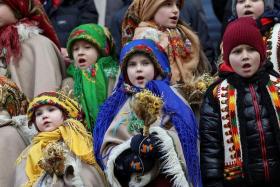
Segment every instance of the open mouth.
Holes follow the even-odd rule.
[[[252,15],[254,13],[252,11],[246,10],[244,13],[244,15]]]
[[[145,80],[144,79],[144,77],[143,76],[140,76],[136,77],[136,80],[141,81]]]
[[[251,66],[250,64],[249,64],[245,64],[241,67],[245,69],[252,67]]]
[[[86,62],[86,60],[81,58],[81,59],[78,60],[78,63],[81,64]]]

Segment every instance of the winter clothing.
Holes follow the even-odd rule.
[[[0,172],[0,186],[13,186],[15,178],[15,162],[17,158],[21,152],[30,142],[30,140],[34,131],[27,126],[27,120],[24,114],[26,113],[28,102],[26,98],[16,85],[15,83],[5,77],[0,76],[0,90],[1,94],[0,103],[0,141],[0,163],[3,168]]]
[[[241,18],[238,23],[237,25],[235,21],[227,26],[227,31],[228,32],[224,33],[223,40],[223,58],[224,62],[229,64],[229,57],[230,53],[234,47],[235,47],[242,44],[248,44],[259,52],[261,61],[262,63],[265,59],[265,46],[261,43],[263,43],[263,40],[260,31],[259,31],[255,22],[253,19]],[[246,25],[246,27],[243,26]]]
[[[188,27],[183,24],[179,21],[175,29],[165,28],[160,27],[153,21],[153,17],[159,8],[166,0],[135,0],[129,7],[126,15],[123,22],[122,27],[123,34],[122,35],[122,40],[123,44],[134,39],[141,39],[145,38],[154,40],[157,43],[164,49],[168,56],[171,68],[172,75],[171,80],[171,84],[178,84],[187,83],[197,77],[208,71],[210,65],[208,61],[202,51],[199,40],[196,34]],[[180,1],[177,3],[180,8],[183,6],[183,1]]]
[[[115,52],[115,48],[113,40],[111,35],[108,30],[104,27],[100,25],[94,24],[85,24],[79,26],[72,31],[68,40],[67,47],[68,52],[70,57],[73,58],[73,53],[72,48],[75,42],[79,40],[83,40],[88,42],[97,49],[99,55],[96,62],[94,62],[87,70],[82,70],[73,64],[70,65],[67,70],[68,75],[74,79],[74,95],[78,100],[81,104],[84,111],[86,115],[87,127],[91,131],[94,126],[97,114],[101,105],[105,100],[107,96],[111,94],[112,89],[116,76],[118,72],[118,66],[116,61]]]
[[[39,132],[32,140],[31,144],[19,157],[17,161],[18,165],[15,186],[21,186],[23,185],[28,186],[38,185],[49,183],[48,180],[53,180],[53,183],[67,183],[65,185],[97,186],[98,185],[102,186],[106,185],[105,179],[101,170],[95,160],[93,152],[93,145],[91,135],[86,130],[81,121],[83,121],[81,113],[82,112],[77,102],[60,93],[54,92],[45,92],[34,98],[30,103],[28,110],[29,123],[34,121],[34,114],[37,108],[44,105],[52,105],[58,107],[62,112],[66,119],[57,129],[49,132]],[[55,151],[62,150],[62,155],[55,153],[56,157],[52,159],[50,163],[47,162],[47,154],[51,148]],[[52,168],[57,164],[59,159],[63,159],[63,166],[57,174],[58,170]],[[65,176],[56,181],[53,179],[54,175]],[[92,177],[95,179],[94,183],[90,183]],[[51,173],[49,169],[55,170]],[[86,172],[79,172],[82,170],[86,170]],[[43,163],[49,167],[44,167]],[[69,174],[69,169],[71,170]]]
[[[45,91],[53,91],[59,89],[63,78],[65,75],[65,65],[61,57],[60,52],[57,47],[59,44],[55,33],[44,12],[41,7],[41,4],[35,0],[25,0],[15,1],[2,1],[6,4],[11,7],[17,17],[18,21],[0,28],[0,53],[1,75],[9,77],[15,82],[23,93],[30,99],[39,94]]]
[[[255,21],[251,18],[246,17],[237,19],[228,25],[223,38],[223,44],[224,56],[225,62],[220,66],[219,73],[220,79],[211,85],[207,91],[201,109],[200,130],[201,172],[204,186],[235,187],[240,186],[245,187],[266,186],[273,187],[279,185],[280,151],[279,126],[280,122],[278,117],[279,113],[279,75],[272,68],[272,63],[262,61],[265,57],[264,45],[261,34],[256,26]],[[258,71],[250,77],[243,78],[233,70],[228,60],[231,49],[243,44],[249,45],[259,52],[261,65]],[[253,60],[248,56],[242,59],[246,64],[246,60]],[[249,37],[253,34],[254,38]]]
[[[256,21],[258,26],[261,31],[264,38],[264,41],[266,45],[267,55],[268,60],[272,62],[275,71],[280,72],[280,60],[279,53],[280,51],[278,42],[280,37],[279,33],[280,29],[280,11],[273,7],[277,1],[271,0],[264,0],[265,9],[263,13]],[[236,17],[236,0],[232,1],[232,15]]]
[[[114,164],[118,160],[127,160],[127,162],[121,163],[122,167],[126,167],[128,163],[138,163],[139,160],[132,160],[136,152],[131,152],[141,145],[136,145],[138,135],[143,127],[143,123],[136,116],[131,107],[135,94],[141,91],[141,89],[130,84],[126,75],[126,63],[131,56],[138,53],[146,55],[150,58],[156,70],[159,74],[156,80],[152,80],[147,83],[145,89],[149,90],[154,94],[161,95],[164,103],[163,111],[160,114],[160,119],[156,120],[151,126],[150,133],[154,133],[155,138],[159,141],[159,150],[164,156],[158,159],[152,158],[154,162],[144,153],[137,151],[136,154],[140,157],[144,164],[138,165],[140,170],[134,170],[137,175],[133,174],[126,178],[131,185],[143,186],[150,183],[157,177],[159,172],[164,175],[170,176],[174,179],[168,182],[180,186],[189,186],[191,183],[194,186],[200,186],[200,173],[198,167],[199,163],[197,153],[197,129],[195,117],[191,109],[178,94],[169,85],[169,81],[170,69],[167,57],[162,50],[152,40],[142,39],[140,40],[134,40],[126,44],[122,50],[120,58],[122,70],[114,92],[102,106],[98,115],[94,132],[95,142],[94,147],[99,163],[105,167],[108,180],[111,185],[119,186],[124,185],[119,172],[114,172],[116,166]],[[168,171],[168,167],[173,168]],[[122,174],[127,176],[127,172]],[[186,178],[186,173],[190,176]],[[169,163],[172,159],[173,164]]]
[[[51,21],[58,36],[62,47],[66,47],[67,41],[68,38],[71,31],[76,27],[82,24],[91,23],[97,23],[98,21],[98,13],[96,9],[95,4],[93,0],[56,0],[58,1],[50,0],[41,0],[42,4],[44,4],[44,8],[50,20]]]

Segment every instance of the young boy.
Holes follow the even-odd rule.
[[[75,101],[60,93],[56,92],[45,92],[36,97],[30,102],[27,113],[30,124],[33,123],[38,131],[38,133],[33,139],[31,144],[22,154],[18,159],[17,164],[18,162],[16,177],[15,186],[43,186],[50,186],[51,184],[57,186],[106,186],[106,182],[102,172],[95,160],[91,135],[86,130],[83,124],[83,115],[79,106]],[[61,159],[63,160],[62,167],[56,167]],[[54,155],[46,156],[46,153],[54,153]],[[61,155],[57,153],[63,153]]]
[[[255,20],[249,17],[244,17],[231,22],[227,27],[223,37],[223,59],[224,63],[220,65],[219,72],[220,78],[217,82],[212,84],[206,92],[201,111],[200,132],[201,169],[204,186],[243,187],[256,187],[267,186],[265,187],[279,186],[280,178],[280,162],[279,115],[280,110],[279,106],[280,98],[279,75],[274,71],[271,63],[266,60],[266,52],[261,33],[257,27]]]
[[[56,35],[46,15],[42,9],[41,4],[36,0],[0,0],[0,71],[1,75],[11,78],[17,85],[21,91],[25,94],[28,99],[31,99],[35,96],[45,91],[54,91],[60,88],[62,81],[62,79],[65,75],[65,67],[60,52],[57,47],[59,47],[59,43]]]
[[[68,53],[71,59],[74,59],[74,64],[71,64],[67,71],[68,75],[74,79],[74,95],[82,106],[82,108],[86,115],[87,128],[91,131],[94,125],[98,111],[100,106],[111,93],[115,80],[118,71],[118,67],[115,56],[114,42],[113,41],[110,33],[105,27],[95,24],[85,24],[77,27],[71,32],[67,45]]]
[[[193,112],[185,102],[169,85],[170,71],[169,63],[166,55],[152,40],[144,39],[139,40],[134,40],[126,44],[122,49],[120,58],[121,64],[121,73],[116,87],[114,92],[102,106],[98,115],[94,132],[94,144],[97,158],[99,162],[104,168],[106,172],[108,181],[114,186],[144,186],[148,184],[152,186],[182,186],[186,187],[190,185],[196,186],[200,186],[200,176],[197,143],[197,124]],[[154,94],[161,96],[164,103],[163,110],[158,120],[151,125],[151,134],[145,137],[140,134],[143,124],[132,109],[134,94],[144,89],[148,89]],[[137,150],[148,150],[144,153]]]
[[[244,1],[232,0],[232,14],[238,18],[243,17],[253,17],[257,22],[257,24],[260,29],[265,41],[266,47],[267,59],[273,63],[274,69],[275,71],[280,72],[280,61],[279,56],[280,50],[279,46],[280,34],[279,35],[280,29],[280,15],[279,11],[274,9],[274,0],[242,0]]]

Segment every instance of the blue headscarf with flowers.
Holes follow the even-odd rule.
[[[98,163],[104,168],[100,151],[104,136],[107,130],[114,118],[127,100],[132,94],[131,90],[138,93],[141,89],[130,84],[131,89],[127,90],[126,65],[128,60],[135,54],[145,54],[151,59],[154,64],[157,71],[162,78],[162,80],[152,80],[147,83],[145,88],[157,95],[162,95],[164,102],[163,112],[170,116],[171,121],[175,127],[179,137],[188,169],[189,180],[193,183],[193,186],[201,186],[201,182],[199,162],[197,141],[198,139],[198,126],[193,112],[190,107],[185,104],[174,92],[170,87],[169,83],[170,79],[170,68],[168,58],[161,48],[151,40],[147,39],[141,39],[132,41],[126,44],[122,49],[120,57],[121,73],[119,77],[118,83],[112,95],[105,102],[102,106],[98,115],[93,133],[94,135],[94,149]]]

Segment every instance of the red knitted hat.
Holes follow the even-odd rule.
[[[250,17],[242,17],[230,23],[227,27],[223,36],[223,61],[229,65],[229,55],[232,49],[237,46],[240,45],[245,44],[249,45],[254,48],[259,52],[260,56],[261,63],[263,63],[265,59],[266,55],[266,50],[264,42],[261,34],[258,28],[254,19]]]

